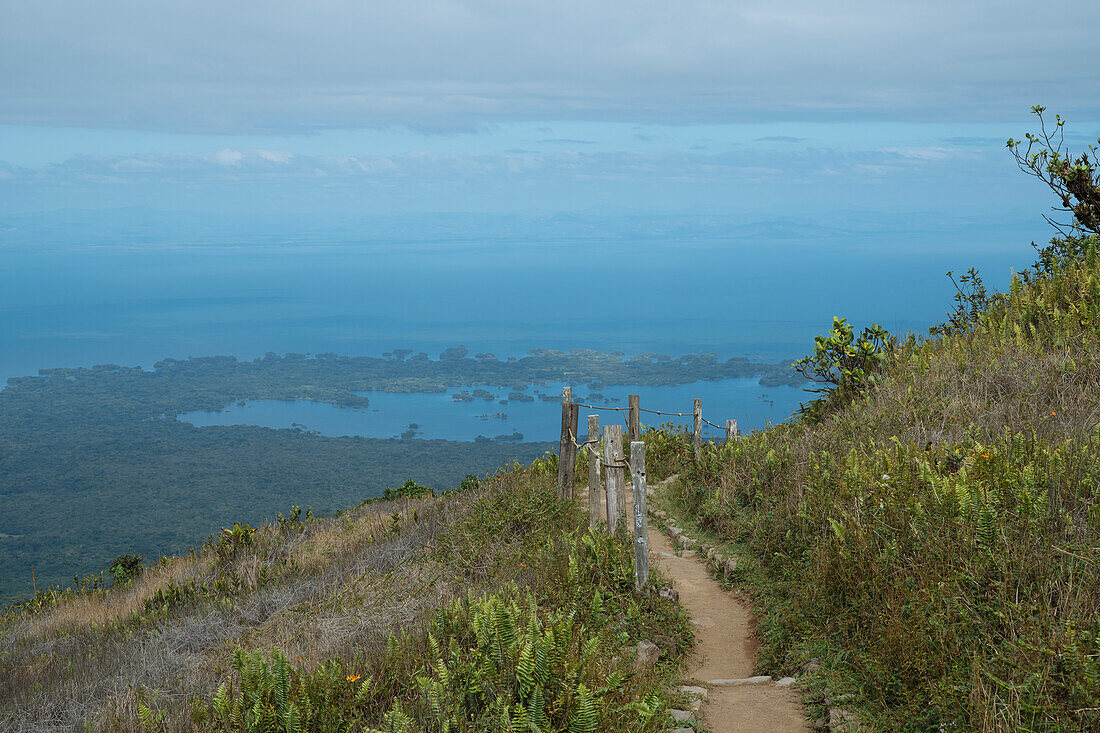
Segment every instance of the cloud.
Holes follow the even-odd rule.
[[[1079,118],[1100,112],[1100,76],[1068,70],[1068,59],[1093,57],[1100,5],[1090,0],[1050,0],[1039,14],[1029,0],[924,0],[821,2],[810,0],[747,0],[738,3],[686,0],[672,4],[646,0],[566,0],[556,3],[491,0],[322,0],[308,3],[197,0],[175,4],[128,0],[101,3],[38,0],[6,3],[0,31],[0,123],[230,132],[298,131],[400,125],[424,132],[476,132],[499,120],[607,120],[679,123],[785,119],[1016,119],[1036,100]]]
[[[232,183],[285,183],[304,190],[318,185],[341,186],[377,185],[410,188],[468,187],[475,180],[490,185],[536,184],[557,181],[600,181],[654,185],[685,183],[723,185],[797,179],[800,186],[833,177],[895,174],[918,175],[930,165],[948,165],[976,154],[935,146],[847,150],[823,148],[786,151],[780,161],[771,149],[742,147],[716,151],[696,146],[684,151],[536,151],[513,149],[488,154],[447,150],[417,150],[392,154],[360,155],[308,155],[280,150],[223,148],[212,152],[120,155],[75,155],[60,163],[36,168],[0,163],[0,177],[16,184],[62,188],[76,184],[111,187],[156,185],[213,186]]]
[[[807,138],[782,135],[778,135],[774,136],[765,136],[756,138],[756,142],[770,142],[793,143],[798,143],[807,141]]]

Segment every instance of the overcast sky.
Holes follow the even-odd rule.
[[[541,2],[435,0],[164,2],[145,0],[0,0],[0,212],[145,204],[170,208],[325,209],[348,211],[566,209],[611,205],[674,209],[720,206],[782,210],[784,196],[799,195],[810,210],[827,206],[1010,207],[1046,199],[1022,182],[998,184],[1013,172],[1002,141],[1031,128],[1027,107],[1040,102],[1068,117],[1077,143],[1100,137],[1100,4],[1092,0],[1016,1],[876,0],[845,2],[813,0],[630,2],[600,0]]]

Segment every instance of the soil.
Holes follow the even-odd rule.
[[[708,697],[700,713],[711,733],[792,733],[806,731],[808,727],[796,694],[792,689],[765,683],[731,686],[706,684],[708,680],[749,678],[753,676],[755,657],[759,644],[754,634],[755,624],[751,610],[733,594],[725,590],[710,575],[703,561],[693,553],[685,558],[676,556],[668,538],[653,526],[648,533],[652,560],[673,583],[679,594],[679,600],[692,617],[696,630],[696,648],[688,667],[688,674],[708,689]]]

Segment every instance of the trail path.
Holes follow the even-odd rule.
[[[693,552],[678,556],[669,540],[652,521],[648,533],[651,559],[672,582],[679,594],[679,600],[689,613],[696,629],[696,647],[688,666],[687,676],[701,681],[708,691],[701,714],[711,733],[795,733],[809,730],[796,693],[789,687],[778,686],[769,679],[751,682],[758,643],[754,635],[755,623],[750,609],[711,577],[704,560]],[[628,485],[628,507],[633,505],[632,486]]]

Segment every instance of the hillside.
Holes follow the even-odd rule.
[[[372,501],[332,518],[288,517],[256,529],[236,525],[187,556],[167,558],[129,579],[123,574],[113,587],[41,592],[31,602],[0,617],[0,729],[15,731],[70,730],[291,730],[527,730],[527,720],[545,729],[662,731],[678,664],[693,638],[680,606],[655,594],[635,594],[631,543],[590,532],[577,503],[554,498],[555,460],[504,469],[461,492],[434,498],[411,486],[394,499]],[[656,641],[664,653],[656,665],[638,666],[624,649],[643,639]]]
[[[764,615],[760,631],[767,653],[763,668],[794,673],[816,658],[823,667],[807,681],[806,700],[818,705],[826,695],[847,695],[872,730],[1076,731],[1100,729],[1100,296],[1100,261],[1096,236],[1061,243],[1061,253],[1013,279],[1008,294],[965,299],[938,339],[908,338],[886,353],[874,379],[845,395],[840,389],[809,418],[756,433],[734,443],[707,447],[702,464],[693,465],[682,448],[683,483],[667,503],[679,516],[752,559],[741,565],[734,583],[751,591]]]

